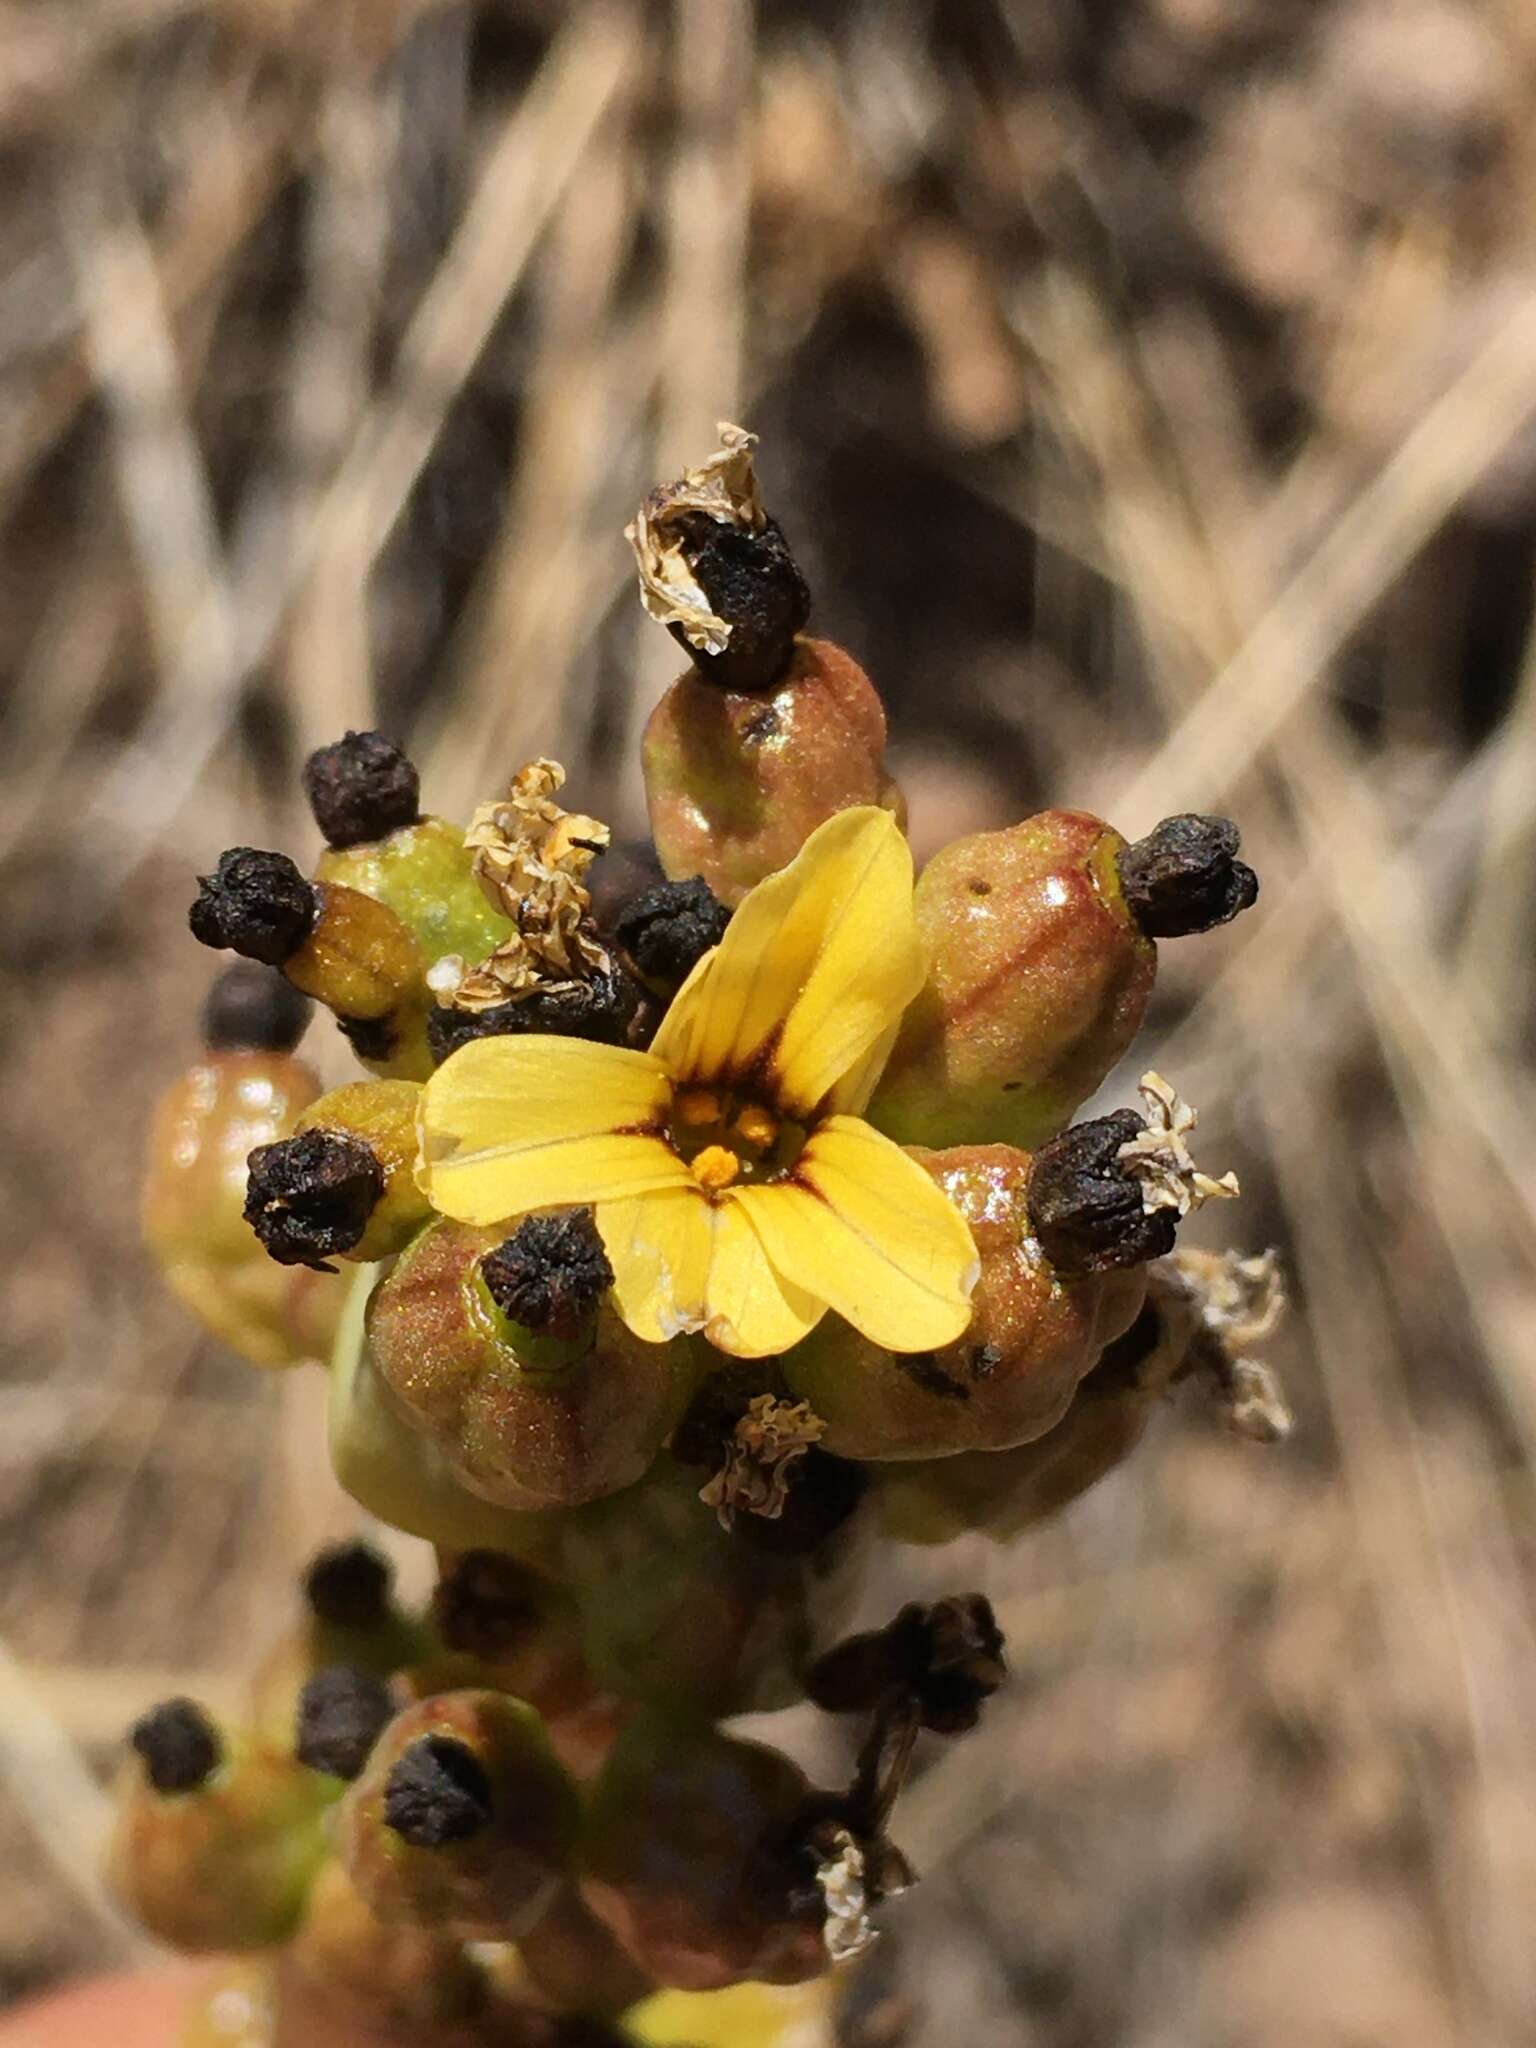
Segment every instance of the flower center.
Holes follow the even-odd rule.
[[[738,1180],[757,1181],[776,1177],[792,1162],[804,1143],[804,1132],[796,1125],[784,1122],[763,1103],[725,1089],[702,1087],[681,1088],[674,1098],[669,1135],[673,1147],[690,1168],[696,1180],[709,1193],[718,1193]]]

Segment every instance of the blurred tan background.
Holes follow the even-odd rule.
[[[129,1718],[172,1688],[225,1700],[285,1611],[294,1563],[347,1520],[316,1452],[314,1375],[266,1381],[196,1338],[137,1248],[135,1162],[151,1101],[190,1056],[209,963],[184,932],[191,873],[233,840],[314,850],[296,803],[296,761],[346,726],[377,723],[413,743],[432,809],[463,812],[535,751],[563,757],[579,804],[639,829],[633,738],[676,653],[639,612],[620,528],[647,483],[708,452],[717,418],[757,428],[764,488],[812,575],[820,628],[847,642],[885,691],[920,850],[1057,800],[1102,810],[1133,836],[1180,807],[1229,810],[1264,881],[1259,907],[1226,932],[1168,947],[1148,1053],[1202,1109],[1203,1162],[1241,1171],[1245,1202],[1201,1218],[1191,1241],[1284,1246],[1297,1308],[1273,1350],[1299,1417],[1284,1449],[1236,1444],[1189,1400],[1170,1408],[1130,1468],[1029,1544],[910,1555],[883,1585],[985,1586],[1009,1623],[1018,1678],[981,1733],[922,1777],[900,1834],[927,1873],[883,1952],[915,2013],[910,2040],[1045,2048],[1500,2048],[1536,2037],[1536,1782],[1533,901],[1536,872],[1536,14],[1511,0],[480,0],[24,0],[0,9],[0,1192],[0,1999],[132,1950],[92,1875],[102,1773]]]

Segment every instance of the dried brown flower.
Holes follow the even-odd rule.
[[[591,897],[584,878],[592,862],[610,843],[609,827],[593,817],[565,811],[554,799],[566,780],[561,764],[541,758],[520,769],[504,798],[479,806],[465,835],[465,845],[475,851],[474,871],[487,900],[513,923],[514,931],[487,959],[469,970],[455,955],[437,962],[427,978],[435,991],[457,1009],[474,1012],[611,971],[612,962],[590,925]]]
[[[1213,1198],[1235,1198],[1241,1191],[1235,1174],[1229,1171],[1216,1180],[1196,1167],[1185,1138],[1197,1123],[1197,1114],[1155,1070],[1142,1075],[1138,1088],[1146,1108],[1146,1128],[1118,1148],[1117,1159],[1142,1182],[1142,1198],[1145,1211],[1174,1208],[1181,1217]]]
[[[701,1491],[699,1498],[714,1509],[723,1528],[730,1529],[738,1512],[749,1512],[776,1521],[784,1512],[793,1468],[824,1435],[825,1425],[805,1402],[788,1402],[766,1392],[752,1400],[735,1426],[726,1448],[725,1462]]]
[[[636,556],[642,602],[648,614],[661,624],[678,628],[689,645],[713,655],[725,651],[732,624],[718,616],[697,580],[686,543],[688,523],[700,516],[755,534],[768,524],[751,458],[758,436],[724,421],[717,428],[721,447],[699,467],[685,470],[680,479],[651,491],[625,532]]]

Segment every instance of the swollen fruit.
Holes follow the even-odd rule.
[[[276,1368],[327,1355],[342,1302],[343,1284],[329,1275],[280,1268],[267,1258],[244,1220],[250,1151],[290,1136],[302,1111],[320,1094],[319,1081],[309,1066],[291,1054],[309,1008],[273,973],[255,964],[241,964],[216,982],[205,1020],[208,1049],[162,1096],[150,1127],[142,1206],[142,1229],[171,1289],[209,1331],[253,1364]]]
[[[1257,879],[1236,857],[1239,835],[1225,819],[1171,817],[1134,845],[1090,813],[1049,809],[1009,829],[962,838],[935,856],[919,880],[913,905],[930,967],[927,985],[909,1009],[868,1113],[871,1122],[902,1142],[933,1145],[1003,1141],[1030,1149],[1059,1131],[1127,1050],[1142,1022],[1156,973],[1156,938],[1207,930],[1254,901]]]
[[[876,803],[900,815],[900,798],[883,764],[887,722],[878,695],[857,661],[831,642],[807,638],[796,641],[787,671],[767,690],[724,689],[692,669],[677,679],[651,716],[643,740],[642,757],[652,831],[664,871],[672,878],[702,877],[722,903],[733,907],[760,880],[789,864],[814,828],[843,809]]]
[[[1115,1469],[1138,1445],[1181,1353],[1162,1339],[1157,1317],[1149,1307],[1083,1380],[1063,1418],[1043,1436],[1009,1451],[967,1453],[941,1460],[883,1465],[874,1490],[877,1509],[885,1534],[897,1540],[918,1544],[943,1543],[976,1531],[1001,1544],[1061,1511]]]
[[[377,1918],[487,1940],[514,1940],[534,1926],[553,1899],[570,1860],[577,1822],[576,1796],[532,1708],[504,1694],[476,1688],[432,1696],[399,1713],[376,1745],[363,1774],[349,1790],[339,1816],[336,1847],[359,1894]]]
[[[1141,1267],[1068,1278],[1059,1272],[1037,1241],[1028,1211],[1031,1155],[1005,1145],[973,1145],[915,1155],[961,1211],[971,1228],[981,1263],[970,1326],[960,1340],[936,1352],[903,1354],[886,1351],[830,1315],[781,1362],[786,1382],[826,1425],[821,1447],[845,1458],[865,1460],[935,1458],[967,1450],[998,1451],[1039,1437],[1061,1420],[1079,1383],[1103,1350],[1135,1318],[1146,1288]]]
[[[798,1855],[810,1787],[797,1765],[767,1746],[734,1738],[707,1725],[658,1713],[641,1717],[622,1735],[595,1787],[583,1831],[582,1884],[588,1903],[639,1966],[661,1984],[694,1991],[713,1990],[747,1979],[789,1984],[818,1975],[829,1965],[823,1935],[825,1912],[810,1865]]]
[[[687,1337],[650,1345],[630,1333],[605,1300],[612,1272],[586,1211],[527,1219],[510,1234],[441,1221],[419,1234],[370,1299],[366,1326],[375,1369],[405,1417],[430,1435],[464,1486],[503,1507],[527,1511],[577,1505],[625,1487],[644,1475],[686,1402],[698,1367]]]
[[[218,1725],[190,1700],[170,1700],[137,1723],[131,1739],[137,1756],[126,1772],[109,1860],[109,1879],[121,1900],[155,1937],[187,1953],[237,1952],[276,1946],[292,1933],[300,1918],[311,1879],[325,1855],[324,1815],[335,1789],[288,1754],[268,1750]]]

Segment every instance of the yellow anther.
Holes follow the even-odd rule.
[[[749,1145],[759,1149],[766,1149],[778,1136],[779,1127],[777,1119],[762,1105],[748,1103],[742,1107],[734,1121],[733,1132]]]
[[[722,1103],[717,1091],[705,1088],[687,1088],[678,1092],[674,1100],[674,1114],[677,1121],[686,1126],[700,1127],[720,1121],[722,1113]]]
[[[722,1190],[730,1185],[738,1177],[741,1163],[736,1153],[724,1146],[714,1145],[705,1148],[691,1161],[691,1170],[695,1178],[704,1189],[711,1192]]]

